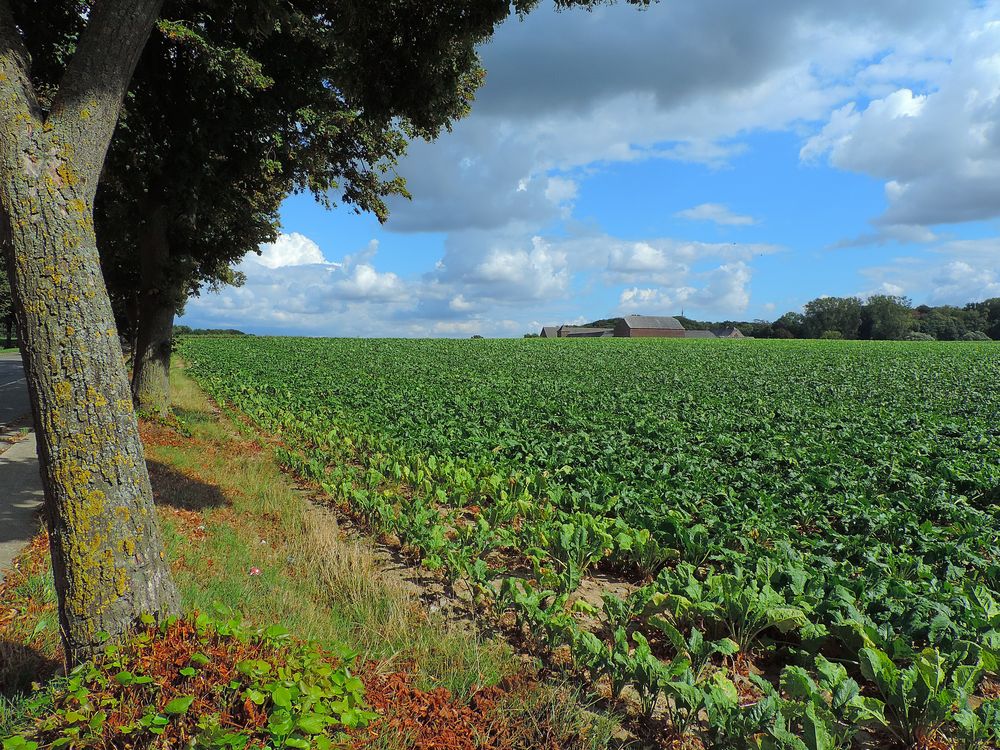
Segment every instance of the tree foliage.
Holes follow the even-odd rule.
[[[865,339],[886,340],[898,340],[904,337],[906,333],[912,329],[913,323],[911,312],[912,304],[908,298],[898,296],[880,295],[873,295],[866,300],[863,306],[860,330],[860,337]]]
[[[213,188],[234,175],[226,168],[246,151],[259,160],[259,133],[239,141],[230,129],[219,142],[207,136],[254,109],[225,107],[207,83],[218,70],[222,93],[268,91],[274,78],[255,55],[273,54],[275,67],[295,76],[300,49],[329,51],[330,74],[309,90],[335,114],[337,133],[355,127],[359,102],[374,122],[396,136],[429,136],[467,109],[483,74],[475,49],[512,10],[505,0],[385,0],[381,2],[289,0],[171,2],[160,18],[164,0],[0,0],[0,244],[11,278],[12,297],[25,347],[25,371],[34,412],[64,644],[71,663],[95,652],[106,634],[121,636],[140,613],[169,614],[178,602],[157,527],[152,496],[111,305],[99,260],[95,215],[97,188],[130,83],[156,20],[160,43],[174,45],[166,60],[202,73],[186,94],[210,110],[186,113],[193,140],[178,152],[164,152],[156,127],[134,153],[119,154],[121,196],[144,209],[140,218],[119,208],[121,220],[139,222],[134,235],[155,249],[155,263],[138,271],[155,280],[155,271],[169,266],[170,207],[157,201],[160,185],[148,181],[160,165],[176,166],[170,155],[191,156],[190,150],[212,139],[213,148],[196,153],[192,175],[205,176],[191,201],[179,201],[203,242],[221,242],[248,206]],[[312,133],[325,116],[309,101],[287,101],[285,140],[262,138],[265,151],[280,152],[287,141]],[[252,229],[270,232],[282,182],[249,185],[252,216],[265,218]],[[332,186],[327,162],[305,162],[297,172],[300,187],[322,193]],[[597,0],[555,0],[557,6],[594,6]],[[515,0],[514,11],[527,13],[538,0]],[[221,221],[198,219],[217,205]],[[365,164],[364,159],[347,159],[339,165]],[[152,284],[161,299],[167,284]],[[102,222],[109,239],[118,229]],[[223,113],[211,118],[212,104]],[[170,115],[159,108],[152,118]]]

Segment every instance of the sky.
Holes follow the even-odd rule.
[[[557,12],[544,0],[537,12],[504,22],[480,52],[488,74],[470,115],[433,142],[414,141],[399,167],[413,198],[392,200],[387,224],[343,208],[326,211],[309,196],[293,196],[283,204],[281,237],[239,263],[247,283],[190,300],[181,324],[239,329],[252,333],[318,336],[520,336],[548,324],[577,323],[629,314],[682,314],[701,320],[772,320],[820,295],[906,295],[916,304],[962,304],[1000,295],[1000,0],[768,0],[668,0],[641,11],[626,5]]]

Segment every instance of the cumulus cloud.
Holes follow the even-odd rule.
[[[725,226],[739,226],[752,225],[757,222],[752,216],[735,214],[724,205],[715,203],[705,203],[677,212],[674,216],[694,221],[706,221]]]
[[[578,173],[606,163],[667,158],[721,166],[746,149],[740,138],[756,130],[785,130],[828,119],[832,110],[860,96],[879,97],[922,75],[938,75],[939,68],[927,63],[927,50],[962,26],[963,3],[846,0],[835,4],[819,0],[776,0],[763,6],[750,6],[740,0],[713,0],[700,3],[658,3],[641,13],[623,3],[585,11],[557,12],[543,5],[523,21],[510,20],[481,51],[489,75],[470,116],[433,144],[415,143],[400,167],[416,199],[391,201],[390,229],[397,231],[450,231],[497,228],[518,220],[538,226],[561,215],[574,196]]]
[[[186,313],[211,326],[260,329],[276,332],[303,332],[321,335],[340,335],[365,332],[357,324],[362,321],[366,327],[371,317],[363,310],[378,309],[380,318],[388,310],[401,309],[413,304],[412,290],[397,274],[378,271],[373,263],[378,243],[373,243],[359,253],[346,256],[339,262],[328,262],[317,244],[303,234],[282,234],[273,245],[262,246],[262,255],[249,254],[237,267],[245,276],[245,283],[239,287],[227,287],[216,293],[206,293],[188,303]]]
[[[1000,296],[1000,237],[978,240],[959,240],[942,243],[921,256],[907,256],[895,258],[890,263],[864,268],[862,274],[875,286],[865,294],[876,293],[904,295],[932,304],[947,304],[962,305],[970,301],[979,301],[987,298]]]
[[[835,110],[822,130],[806,142],[800,153],[804,161],[826,158],[837,168],[865,173],[884,180],[888,207],[877,223],[882,226],[927,225],[973,221],[1000,217],[1000,183],[995,178],[1000,168],[1000,22],[993,20],[995,6],[968,14],[970,21],[939,49],[951,59],[946,66],[936,67],[932,87],[922,93],[903,86],[863,106],[852,101]]]
[[[682,307],[689,308],[685,311],[707,311],[715,313],[717,317],[726,317],[739,314],[747,308],[750,300],[750,283],[752,276],[749,266],[741,261],[724,264],[703,273],[686,276],[673,286],[645,287],[633,287],[624,289],[619,296],[619,308],[623,314],[641,312],[678,313]]]
[[[248,256],[248,260],[272,269],[291,266],[326,263],[325,257],[317,244],[307,237],[297,232],[286,234],[280,234],[275,243],[262,245],[259,256]]]

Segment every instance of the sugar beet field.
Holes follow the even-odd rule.
[[[212,395],[235,406],[266,432],[283,436],[282,460],[424,565],[473,593],[484,616],[494,618],[554,663],[651,719],[643,725],[677,742],[714,747],[828,748],[867,747],[994,747],[1000,732],[1000,560],[1000,345],[925,343],[619,340],[430,341],[191,337],[180,346],[193,374]]]

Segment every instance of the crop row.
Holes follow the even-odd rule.
[[[992,692],[1000,647],[996,509],[1000,447],[997,349],[746,342],[586,342],[590,347],[548,342],[376,342],[265,339],[187,341],[183,350],[200,382],[265,428],[285,436],[285,462],[322,485],[377,530],[398,536],[427,566],[468,582],[497,615],[513,610],[543,647],[568,650],[577,669],[616,694],[629,690],[646,714],[665,715],[676,733],[697,733],[719,746],[841,747],[895,741],[904,746],[946,734],[972,748],[995,740],[1000,724]],[[598,606],[577,595],[582,580],[597,570],[630,583],[622,597],[606,593]]]

